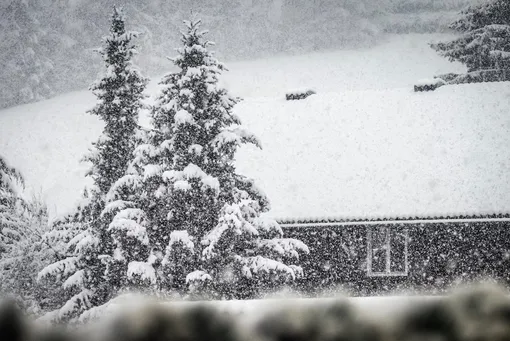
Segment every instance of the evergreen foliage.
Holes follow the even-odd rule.
[[[480,76],[474,75],[472,80],[505,80],[510,74],[507,75],[507,71],[510,67],[510,3],[505,0],[491,0],[475,6],[471,6],[462,12],[462,17],[450,25],[450,28],[460,32],[461,36],[449,42],[442,42],[430,45],[440,54],[452,61],[458,61],[466,65],[469,73],[491,73],[490,76]]]
[[[25,208],[26,204],[19,194],[20,189],[24,188],[24,180],[20,172],[7,164],[6,160],[0,156],[0,236],[0,257],[3,258],[3,254],[9,250],[14,240],[18,238],[23,229],[23,219],[19,213]]]
[[[144,91],[147,81],[133,65],[131,61],[136,51],[132,41],[138,34],[125,31],[125,20],[120,10],[114,8],[109,36],[104,39],[104,47],[98,50],[105,64],[106,74],[90,87],[98,99],[97,104],[89,113],[99,116],[105,125],[103,133],[95,143],[85,160],[91,162],[92,166],[87,175],[93,179],[93,186],[85,191],[82,202],[68,215],[54,222],[54,229],[45,236],[65,249],[66,257],[42,270],[39,274],[39,278],[54,277],[62,280],[62,287],[70,293],[71,298],[60,308],[49,314],[48,318],[63,321],[74,319],[92,308],[103,304],[114,296],[120,288],[104,256],[111,251],[111,238],[106,221],[101,214],[104,208],[105,196],[108,189],[127,169],[127,161],[133,152],[138,129],[138,114],[143,107]]]
[[[144,106],[142,101],[145,97],[143,92],[148,82],[132,64],[132,59],[137,52],[132,40],[139,35],[134,32],[126,32],[124,15],[115,8],[110,30],[110,36],[104,38],[105,47],[98,50],[105,64],[106,74],[91,86],[92,91],[99,101],[90,113],[98,116],[105,124],[102,136],[94,144],[94,150],[85,158],[93,164],[89,173],[101,193],[106,193],[114,182],[123,175],[126,169],[126,162],[131,156],[134,149],[135,135],[138,129],[138,113]]]
[[[4,158],[0,157],[0,293],[11,295],[22,304],[25,309],[31,313],[36,314],[52,303],[41,298],[45,292],[51,291],[55,292],[55,287],[47,283],[37,283],[36,279],[38,270],[56,260],[58,255],[54,248],[43,239],[43,235],[48,229],[47,219],[48,215],[46,208],[40,198],[25,199],[24,179],[20,172],[8,165]]]
[[[116,248],[111,257],[126,273],[126,286],[137,287],[148,285],[160,292],[175,290],[183,292],[190,288],[202,293],[204,284],[212,293],[231,296],[232,287],[241,279],[250,278],[253,271],[262,276],[262,272],[279,274],[287,279],[295,278],[300,268],[283,265],[283,259],[260,258],[257,248],[265,237],[264,232],[281,231],[275,222],[268,223],[259,216],[270,208],[267,199],[251,181],[235,172],[234,159],[235,153],[240,146],[248,143],[260,145],[256,137],[242,128],[240,120],[231,110],[239,100],[218,85],[219,74],[226,69],[207,48],[213,44],[204,38],[206,31],[200,31],[200,20],[185,21],[186,29],[182,36],[182,47],[178,49],[179,55],[172,60],[179,70],[165,76],[161,83],[163,87],[151,114],[153,129],[145,133],[145,141],[136,148],[135,157],[126,175],[113,185],[107,197],[109,202],[103,214],[115,214],[109,228],[113,233]],[[228,285],[222,285],[222,265],[232,267],[233,274]],[[222,250],[229,256],[220,263],[216,257],[218,243],[229,247]],[[307,251],[306,246],[290,242],[286,251],[296,255],[295,248],[299,245],[301,251]]]

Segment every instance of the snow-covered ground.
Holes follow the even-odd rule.
[[[386,41],[373,48],[347,50],[307,54],[293,57],[276,57],[269,59],[233,63],[227,65],[230,71],[225,76],[225,83],[235,94],[245,97],[277,97],[284,96],[285,92],[297,88],[311,88],[320,93],[338,92],[358,90],[376,90],[407,87],[411,88],[417,80],[438,74],[450,72],[462,72],[466,70],[461,64],[448,62],[427,45],[432,42],[442,41],[453,36],[443,34],[412,34],[390,36]]]
[[[430,93],[413,93],[412,88],[415,81],[438,73],[463,71],[463,67],[439,57],[427,44],[445,37],[437,35],[394,36],[372,49],[338,51],[233,63],[228,65],[230,72],[225,75],[224,84],[235,94],[246,99],[235,108],[246,127],[258,135],[264,147],[262,152],[246,146],[237,155],[239,172],[253,177],[269,196],[272,203],[272,215],[276,217],[305,217],[330,215],[359,217],[378,216],[426,215],[458,213],[510,212],[510,183],[507,179],[510,166],[510,116],[509,83],[446,86]],[[0,111],[0,151],[12,165],[20,168],[32,188],[43,193],[53,213],[61,213],[72,207],[85,183],[84,172],[87,166],[78,162],[101,131],[101,125],[97,118],[86,113],[95,103],[94,97],[88,90],[66,94],[46,101],[12,108]],[[285,101],[284,94],[288,89],[301,87],[314,88],[318,93],[302,101]],[[157,78],[149,85],[149,93],[154,94],[157,89]],[[147,117],[142,117],[142,124],[148,124]]]
[[[290,311],[302,308],[322,308],[334,303],[343,302],[349,304],[353,309],[367,318],[379,321],[389,318],[393,318],[400,313],[423,303],[445,298],[441,296],[404,295],[397,296],[357,297],[347,297],[341,296],[335,297],[313,298],[273,298],[253,300],[234,300],[192,301],[170,301],[162,303],[175,308],[188,308],[195,305],[202,305],[209,306],[222,312],[240,317],[241,321],[250,323],[269,313],[273,313],[282,309]],[[114,299],[107,304],[91,311],[87,318],[97,319],[103,317],[113,316],[131,309],[139,312],[137,308],[149,302],[146,297],[135,294],[124,294]],[[40,322],[45,322],[43,317]]]
[[[209,304],[219,309],[230,313],[252,315],[261,315],[266,312],[288,307],[319,305],[327,305],[343,299],[341,298],[315,298],[311,299],[302,298],[298,299],[274,299],[252,300],[220,301],[212,301],[198,302],[201,304]],[[439,296],[381,296],[377,297],[352,297],[344,298],[345,301],[350,304],[359,311],[371,317],[380,318],[389,315],[393,315],[417,304],[427,301],[442,298]],[[191,303],[185,302],[173,302],[170,304],[179,304],[186,305]]]

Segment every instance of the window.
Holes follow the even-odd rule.
[[[367,276],[407,276],[408,272],[408,229],[402,226],[369,226],[367,230]]]

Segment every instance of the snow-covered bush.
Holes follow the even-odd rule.
[[[427,91],[432,91],[446,84],[446,83],[443,79],[439,78],[435,78],[431,79],[422,79],[415,83],[414,87],[414,91],[416,92]]]
[[[311,89],[294,89],[286,92],[286,100],[297,100],[304,99],[314,94],[316,94],[315,90]]]
[[[25,310],[33,314],[39,314],[41,310],[52,306],[48,292],[54,293],[55,286],[50,283],[37,283],[36,278],[39,270],[56,260],[59,255],[52,245],[46,242],[43,236],[48,230],[47,212],[46,207],[39,197],[28,197],[24,189],[24,181],[20,172],[13,168],[8,166],[4,159],[0,155],[0,293],[10,295],[20,303]]]

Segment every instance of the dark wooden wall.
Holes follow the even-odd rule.
[[[371,277],[367,276],[367,229],[379,225],[334,225],[282,226],[286,236],[301,239],[310,249],[310,254],[301,258],[305,276],[296,282],[297,289],[312,295],[329,290],[337,290],[340,286],[354,295],[371,295],[384,294],[399,290],[418,290],[431,294],[440,293],[451,286],[483,278],[490,278],[510,285],[510,221],[452,222],[430,222],[419,224],[408,223],[388,224],[382,223],[378,226],[389,226],[393,228],[407,228],[409,237],[408,248],[408,258],[409,270],[407,276],[393,276]]]

